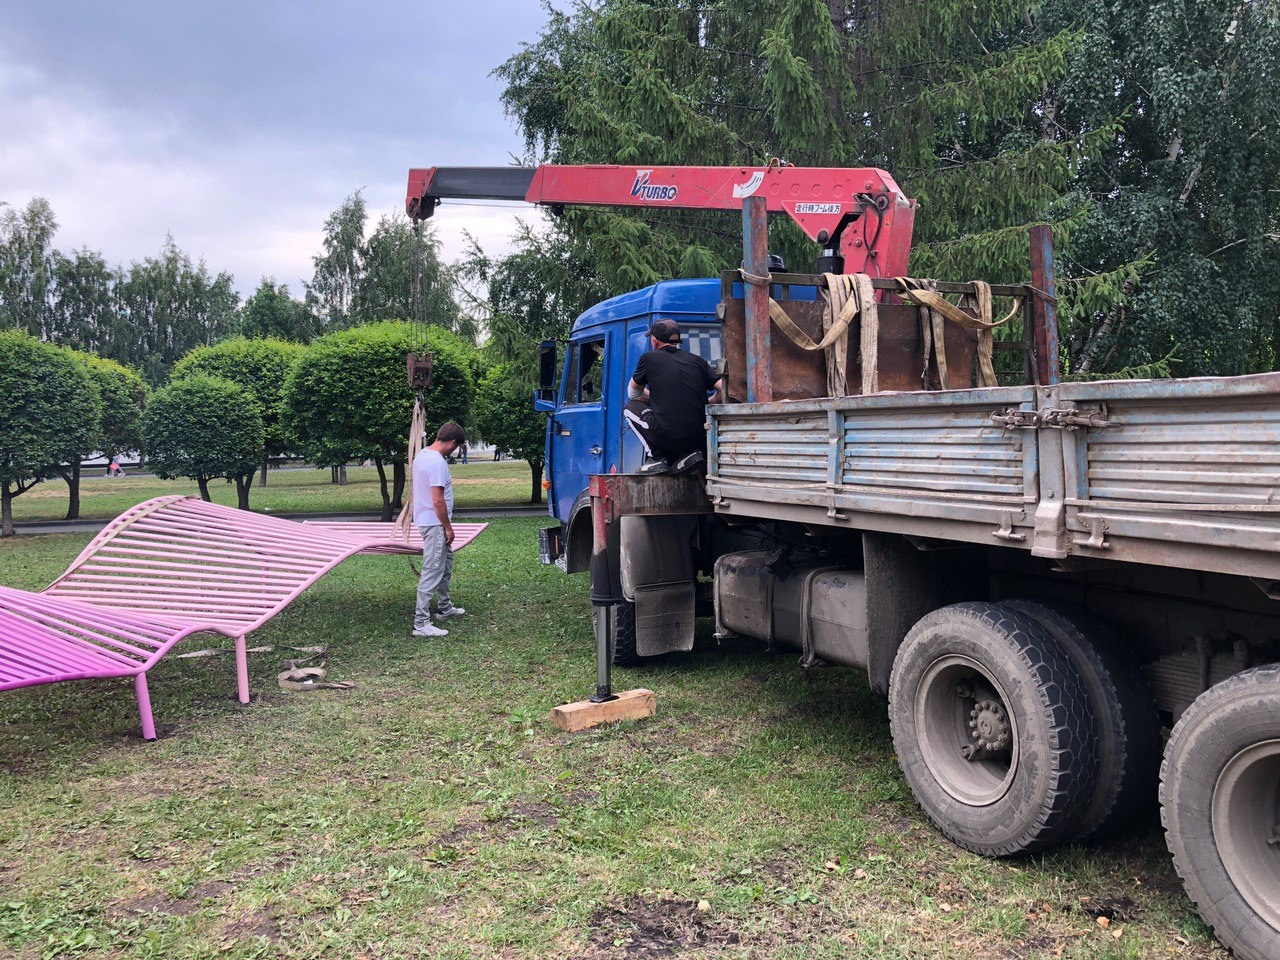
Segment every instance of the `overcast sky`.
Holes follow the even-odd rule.
[[[194,259],[204,258],[212,272],[230,271],[243,295],[253,292],[262,276],[273,276],[298,296],[311,275],[325,217],[356,189],[363,188],[372,226],[379,215],[403,209],[407,170],[412,166],[505,164],[521,152],[521,139],[500,108],[501,83],[488,74],[525,42],[533,41],[545,18],[538,0],[313,2],[150,0],[10,0],[0,21],[0,200],[21,206],[37,195],[49,199],[61,226],[53,244],[63,251],[88,246],[113,263],[127,263],[159,252],[167,232]],[[533,208],[442,206],[433,219],[448,262],[461,255],[463,228],[472,231],[490,253],[506,249],[516,215],[536,219]]]

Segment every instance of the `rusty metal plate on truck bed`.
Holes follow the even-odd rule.
[[[936,362],[931,358],[926,369],[917,307],[900,304],[883,304],[879,306],[878,381],[881,391],[909,391],[940,388]],[[821,351],[807,351],[795,345],[775,324],[770,323],[769,344],[773,400],[802,400],[828,397],[825,357]],[[741,401],[747,398],[745,302],[735,297],[724,301],[723,349],[727,365],[727,395],[732,401]],[[974,387],[974,361],[976,353],[976,333],[950,323],[945,326],[946,357],[951,388]],[[821,341],[823,302],[783,299],[778,301],[798,327],[816,342]],[[861,367],[857,354],[859,335],[856,321],[850,328],[846,396],[861,393]]]

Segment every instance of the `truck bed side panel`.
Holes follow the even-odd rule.
[[[788,520],[1027,549],[1049,558],[1096,558],[1250,576],[1280,582],[1280,377],[1279,373],[1248,377],[1070,383],[1056,386],[903,393],[786,403],[725,405],[712,408],[708,488],[718,512],[738,516]]]
[[[1096,412],[1105,426],[1063,430],[1066,489],[1066,523],[1072,554],[1265,577],[1280,573],[1280,374],[1251,377],[1065,384],[1057,390],[1061,408]]]
[[[708,488],[719,509],[756,516],[797,519],[796,507],[811,515],[813,522],[838,524],[860,529],[884,529],[986,544],[999,541],[1026,546],[1032,528],[1039,470],[1034,431],[1005,428],[990,419],[993,412],[1015,409],[1031,411],[1035,400],[1032,388],[998,388],[937,393],[905,393],[786,403],[725,405],[714,408]]]

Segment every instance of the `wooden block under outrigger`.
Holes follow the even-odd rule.
[[[578,732],[601,724],[630,719],[641,719],[656,715],[656,697],[652,691],[645,689],[634,689],[617,694],[615,698],[601,702],[586,700],[555,707],[551,712],[552,720],[558,728],[566,732]]]

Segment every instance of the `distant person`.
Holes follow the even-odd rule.
[[[124,477],[124,472],[121,466],[117,455],[113,455],[110,459],[106,475],[109,477]]]
[[[454,499],[450,474],[446,460],[465,444],[465,433],[459,424],[450,420],[439,428],[435,441],[418,453],[412,466],[414,520],[423,536],[423,555],[412,634],[421,637],[444,637],[449,632],[432,622],[431,606],[433,598],[437,601],[436,618],[441,621],[463,616],[466,610],[451,603],[450,590],[454,559],[451,545],[454,539],[454,529],[451,522]]]
[[[704,461],[706,408],[711,390],[720,391],[722,384],[705,360],[688,351],[679,349],[681,334],[678,324],[671,319],[659,319],[649,330],[651,349],[642,355],[628,386],[628,401],[624,409],[624,417],[644,448],[646,461],[640,468],[642,473],[684,472]]]
[[[468,444],[464,441],[460,448],[460,457],[461,463],[465,465],[468,464]]]
[[[495,444],[493,454],[493,461],[498,462],[502,460],[503,454],[501,448],[496,445]]]

